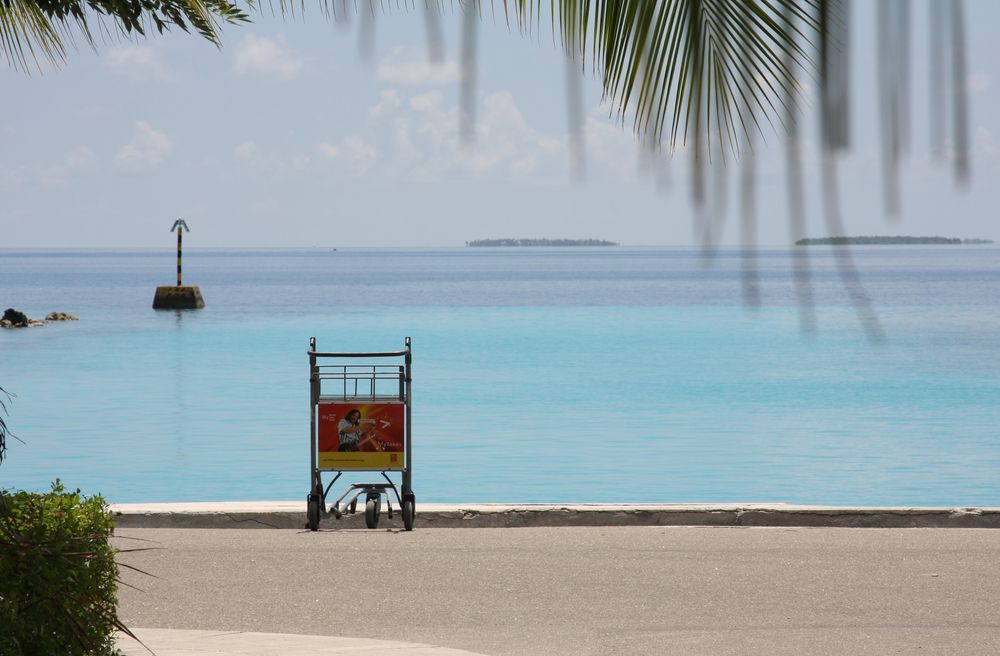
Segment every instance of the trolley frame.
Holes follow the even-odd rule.
[[[411,410],[412,361],[411,340],[407,335],[403,351],[365,352],[321,352],[316,350],[316,337],[310,337],[308,354],[310,371],[310,480],[307,498],[307,528],[316,531],[322,518],[333,516],[339,520],[344,513],[354,513],[360,496],[365,494],[367,528],[376,528],[381,512],[381,498],[385,497],[389,518],[393,516],[391,491],[395,496],[401,512],[405,530],[412,530],[415,513],[415,497],[412,487]],[[399,404],[404,407],[403,465],[378,468],[353,467],[349,469],[321,466],[319,455],[318,411],[322,402]],[[385,482],[352,483],[328,508],[326,501],[332,487],[346,471],[357,472],[379,472]],[[323,381],[341,383],[339,393],[324,394]],[[387,364],[345,364],[362,359],[396,360]],[[401,472],[401,482],[398,488],[386,472]],[[385,386],[398,380],[398,391],[393,387],[393,394],[384,394]],[[323,472],[336,474],[324,487]],[[362,393],[366,384],[369,392]]]

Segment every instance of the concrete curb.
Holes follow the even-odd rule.
[[[663,505],[641,504],[589,504],[567,505],[530,504],[418,504],[415,528],[443,528],[660,526],[915,528],[1000,528],[1000,508],[882,507],[805,506],[777,504]],[[306,502],[222,502],[159,504],[111,504],[118,527],[125,528],[258,528],[305,529]],[[337,520],[332,517],[321,520],[321,529],[345,529],[364,528],[363,512]],[[390,520],[384,509],[379,528],[403,528],[398,509]]]
[[[149,656],[148,646],[158,656],[372,656],[390,653],[394,656],[481,656],[474,653],[440,646],[371,639],[231,631],[177,630],[168,629],[131,629],[141,643],[119,633],[116,646],[127,656]]]

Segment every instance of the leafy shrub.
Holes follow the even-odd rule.
[[[57,479],[49,493],[0,492],[0,650],[0,656],[103,656],[119,653],[114,646],[114,631],[121,626],[116,610],[117,569],[110,541],[114,523],[105,501],[100,496],[82,497],[79,491],[67,492]]]

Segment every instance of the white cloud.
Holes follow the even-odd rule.
[[[442,90],[432,89],[418,94],[386,89],[368,109],[368,122],[345,135],[334,133],[307,144],[280,146],[275,150],[262,149],[251,140],[234,146],[233,159],[270,176],[303,175],[329,176],[333,174],[356,178],[376,173],[380,178],[427,182],[438,182],[487,177],[493,180],[524,180],[543,185],[564,183],[570,176],[569,135],[558,131],[552,133],[539,130],[530,124],[510,92],[502,91],[480,95],[474,144],[465,144],[459,133],[459,108]],[[630,131],[609,124],[603,110],[596,108],[586,123],[587,161],[590,174],[631,181],[637,180],[635,139]]]
[[[74,177],[93,171],[97,168],[98,158],[91,148],[85,145],[80,145],[65,153],[58,162],[26,162],[10,168],[0,168],[0,189],[22,190],[26,187],[51,188],[65,187],[73,182]]]
[[[252,168],[265,173],[270,176],[278,175],[292,166],[292,158],[263,150],[253,141],[245,141],[234,147],[233,154],[235,159]]]
[[[301,172],[308,172],[315,169],[320,161],[338,158],[343,152],[345,147],[323,142],[306,151],[299,152],[284,150],[262,149],[254,141],[246,141],[235,146],[233,150],[233,157],[238,161],[259,172],[263,173],[272,178],[293,176],[301,180]]]
[[[262,37],[251,34],[244,37],[235,47],[234,68],[239,75],[256,75],[280,79],[294,79],[305,69],[306,60],[301,54],[286,46],[284,36],[280,35],[276,38]]]
[[[256,158],[258,153],[258,149],[255,143],[251,141],[245,142],[238,145],[234,148],[234,156],[238,159],[246,161],[250,161]]]
[[[521,175],[526,175],[534,173],[538,169],[539,160],[538,155],[532,154],[513,161],[510,168],[513,173]]]
[[[106,65],[115,73],[140,81],[150,80],[167,81],[174,79],[174,75],[165,62],[160,51],[150,45],[130,44],[113,47],[108,53],[106,59]]]
[[[482,101],[482,116],[478,121],[478,129],[481,134],[488,134],[493,131],[500,131],[520,133],[530,130],[511,93],[507,92],[497,92],[486,96]]]
[[[337,157],[341,154],[341,149],[335,145],[324,142],[317,145],[316,150],[322,155],[328,158],[333,159]]]
[[[442,92],[435,90],[415,96],[409,100],[409,105],[413,110],[424,112],[438,110],[442,107],[444,99]]]
[[[386,90],[381,92],[379,101],[369,108],[368,115],[370,120],[375,120],[385,116],[391,115],[397,111],[402,106],[402,100],[400,94],[394,90]]]
[[[272,149],[262,148],[252,141],[246,141],[235,146],[232,151],[234,159],[254,172],[265,175],[269,181],[292,178],[299,182],[312,175],[323,176],[329,175],[331,169],[346,176],[361,176],[375,167],[381,159],[381,151],[361,135],[353,134],[335,142],[330,140],[319,142],[308,148],[292,149]]]
[[[384,92],[380,99],[369,111],[372,132],[382,140],[377,142],[383,146],[380,163],[389,174],[424,181],[438,181],[478,175],[521,177],[531,177],[533,181],[551,180],[565,170],[567,153],[565,139],[543,133],[530,126],[510,93],[506,91],[484,94],[480,98],[475,129],[475,143],[465,144],[459,134],[459,107],[447,101],[441,90],[435,90],[404,96],[397,91]]]
[[[85,145],[81,145],[65,154],[63,161],[66,168],[71,171],[84,171],[93,169],[97,160],[96,156],[92,149]]]
[[[967,88],[970,93],[975,94],[982,93],[990,88],[992,80],[990,75],[985,72],[974,72],[968,76],[967,83]]]
[[[438,63],[429,62],[427,54],[413,49],[395,48],[382,61],[377,68],[377,76],[380,81],[402,86],[441,86],[455,84],[460,79],[458,62],[452,60],[448,60]]]
[[[988,127],[980,126],[976,128],[974,140],[975,146],[975,150],[981,154],[991,156],[996,154],[997,150],[992,131]]]
[[[147,121],[137,121],[135,127],[132,139],[119,150],[114,158],[115,165],[124,170],[136,172],[149,170],[158,166],[170,155],[174,148],[174,140],[167,134],[154,128]]]
[[[376,148],[357,135],[351,135],[344,140],[343,147],[348,157],[352,160],[352,164],[356,172],[362,173],[370,169],[378,159],[379,153]]]

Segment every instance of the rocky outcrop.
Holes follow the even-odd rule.
[[[7,308],[4,312],[3,316],[1,320],[9,323],[10,325],[19,327],[26,326],[29,320],[25,314],[12,308]]]
[[[0,319],[0,328],[38,327],[43,326],[45,322],[30,318],[22,312],[12,308],[7,308]],[[76,316],[68,313],[60,312],[51,312],[46,317],[45,321],[75,321],[79,319]]]
[[[3,316],[0,320],[0,327],[8,328],[15,327],[32,327],[44,325],[44,323],[27,317],[24,313],[8,307],[4,312]]]

